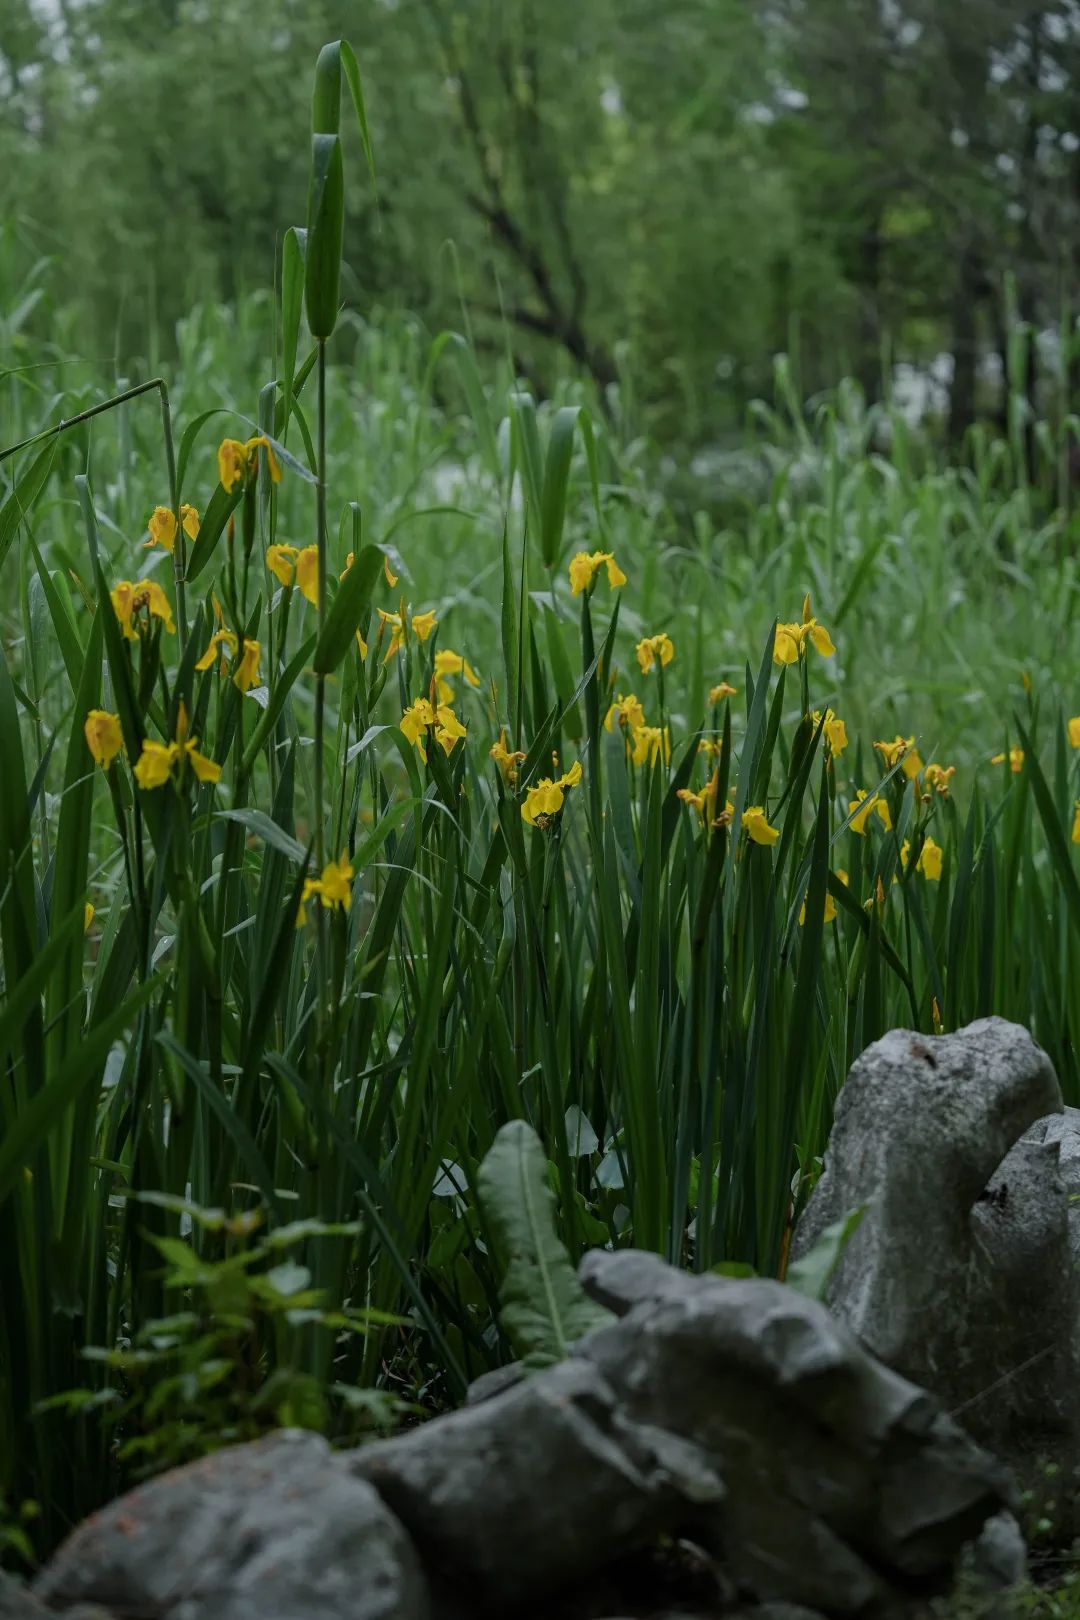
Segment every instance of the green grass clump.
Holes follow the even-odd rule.
[[[763,502],[721,526],[679,516],[653,489],[642,453],[577,396],[542,407],[516,388],[485,387],[464,339],[338,316],[340,75],[364,118],[351,52],[320,57],[309,231],[286,236],[278,306],[191,314],[176,386],[69,387],[60,356],[6,379],[13,430],[0,515],[4,656],[0,663],[0,1495],[43,1548],[128,1477],[287,1420],[351,1436],[402,1407],[447,1404],[501,1357],[491,1236],[475,1177],[500,1125],[521,1118],[541,1135],[565,1246],[634,1243],[701,1270],[726,1260],[782,1273],[792,1224],[820,1163],[836,1095],[853,1057],[892,1025],[949,1030],[990,1011],[1027,1022],[1052,1056],[1069,1100],[1080,1101],[1080,896],[1072,841],[1078,777],[1068,686],[1075,576],[1062,509],[1041,519],[1038,481],[1014,453],[977,446],[973,471],[920,468],[898,421],[890,460],[870,451],[873,424],[841,404],[809,433],[799,420]],[[263,336],[275,359],[262,390],[251,389]]]

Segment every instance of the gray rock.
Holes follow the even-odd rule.
[[[586,1361],[570,1360],[516,1384],[484,1402],[434,1420],[396,1440],[373,1444],[351,1455],[353,1475],[372,1484],[412,1536],[427,1562],[470,1593],[477,1608],[488,1606],[507,1613],[513,1606],[571,1586],[612,1562],[624,1552],[677,1527],[689,1511],[716,1510],[724,1491],[706,1456],[691,1441],[660,1426],[629,1421],[602,1375]]]
[[[152,1615],[161,1620],[427,1620],[427,1586],[411,1542],[374,1492],[333,1455],[323,1438],[288,1430],[255,1443],[224,1450],[142,1486],[88,1520],[69,1537],[35,1582],[36,1596],[63,1613],[80,1600],[99,1601],[125,1615]]]
[[[802,1604],[834,1616],[884,1616],[917,1613],[925,1594],[947,1590],[962,1550],[1010,1499],[1008,1476],[939,1409],[932,1397],[875,1361],[823,1307],[776,1282],[685,1276],[644,1254],[592,1252],[579,1272],[586,1291],[620,1315],[620,1320],[589,1335],[575,1353],[598,1367],[630,1421],[679,1436],[696,1447],[728,1488],[722,1511],[699,1514],[690,1533],[707,1544],[738,1585],[762,1599]]]
[[[1072,1467],[1077,1457],[1080,1290],[1075,1262],[1080,1248],[1080,1227],[1071,1231],[1067,1187],[1080,1190],[1080,1141],[1075,1110],[1063,1115],[1059,1086],[1049,1061],[1022,1027],[988,1018],[940,1039],[895,1030],[867,1050],[854,1065],[839,1098],[825,1169],[796,1232],[793,1254],[802,1255],[825,1228],[862,1204],[868,1211],[849,1242],[829,1286],[828,1305],[874,1354],[908,1378],[934,1392],[967,1430],[1028,1479],[1043,1455]]]
[[[23,1582],[0,1570],[0,1620],[55,1620],[55,1611],[45,1607]],[[97,1604],[80,1604],[63,1610],[65,1620],[116,1620],[112,1614]]]

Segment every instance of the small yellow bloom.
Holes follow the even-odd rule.
[[[1074,818],[1071,831],[1071,840],[1073,843],[1080,844],[1080,801],[1077,801],[1074,814]]]
[[[1010,769],[1014,774],[1018,774],[1022,770],[1024,761],[1024,751],[1018,747],[1014,747],[1009,750],[1007,759]],[[1002,752],[992,757],[991,764],[1000,764],[1006,762],[1006,753]]]
[[[467,729],[448,705],[440,704],[436,709],[435,739],[447,755],[451,753],[457,741],[467,736]]]
[[[422,643],[427,641],[433,632],[438,622],[435,611],[431,610],[426,612],[412,615],[412,628],[418,639]]]
[[[267,548],[266,557],[266,565],[282,586],[288,588],[293,585],[296,573],[296,560],[299,554],[297,547],[285,544],[276,544]]]
[[[839,757],[848,745],[848,741],[845,722],[837,716],[830,707],[825,711],[823,731],[832,758]],[[820,711],[813,711],[812,718],[815,729],[822,724],[822,716]]]
[[[667,727],[662,730],[657,726],[642,725],[635,728],[628,740],[633,765],[638,766],[646,764],[654,765],[661,757],[666,764],[670,760],[671,750],[669,733]]]
[[[430,701],[419,697],[403,713],[399,727],[409,743],[419,746],[425,731],[436,724],[435,711]]]
[[[658,661],[661,667],[666,667],[674,658],[674,646],[666,633],[659,633],[651,637],[644,638],[636,645],[636,653],[639,665],[643,673],[647,674]]]
[[[88,747],[95,762],[107,770],[123,748],[123,742],[119,715],[95,709],[88,712],[84,726],[84,733]]]
[[[384,575],[389,586],[392,589],[396,587],[398,583],[399,577],[391,571],[388,557],[384,553]],[[352,555],[350,552],[349,563],[350,567],[352,563]]]
[[[633,732],[645,724],[645,711],[639,699],[634,694],[620,694],[610,706],[605,716],[604,725],[607,732],[612,732],[616,723]]]
[[[545,827],[549,818],[559,813],[563,808],[566,791],[580,783],[583,772],[579,761],[569,771],[556,780],[545,778],[527,790],[526,799],[521,808],[522,817],[529,825]]]
[[[347,852],[343,852],[339,860],[329,862],[324,869],[321,880],[320,898],[323,905],[328,908],[339,906],[348,910],[351,898],[351,887],[355,874],[347,856]]]
[[[276,483],[280,481],[281,475],[280,467],[271,443],[265,434],[256,434],[246,442],[230,439],[223,440],[218,451],[218,465],[220,482],[227,492],[231,491],[239,480],[257,471],[260,449],[265,456],[268,470],[272,481]]]
[[[343,908],[348,910],[351,900],[351,887],[355,874],[347,856],[347,852],[343,852],[339,860],[329,862],[324,868],[321,878],[309,878],[305,879],[295,925],[299,928],[307,922],[307,903],[316,897],[325,909]]]
[[[171,606],[163,589],[156,581],[148,580],[135,584],[125,580],[117,583],[109,595],[125,637],[130,640],[137,640],[144,623],[136,617],[144,607],[147,611],[146,625],[155,617],[161,620],[166,631],[171,634],[175,632]]]
[[[260,449],[265,457],[271,481],[275,483],[280,482],[281,471],[271,442],[265,434],[258,434],[247,440],[245,448],[247,453],[249,471],[257,468]]]
[[[234,682],[242,692],[246,692],[259,683],[259,667],[261,652],[261,644],[255,640],[246,640],[238,663],[233,673]]]
[[[172,510],[166,507],[158,506],[154,510],[148,522],[149,540],[145,543],[149,547],[158,545],[170,553],[174,551],[177,526],[175,516]]]
[[[943,849],[928,835],[924,841],[917,864],[917,868],[927,880],[936,882],[940,880],[942,874],[943,858]]]
[[[505,728],[501,728],[498,740],[489,751],[490,757],[494,760],[507,784],[512,785],[517,781],[519,764],[528,756],[522,751],[510,751],[506,745]]]
[[[927,788],[936,791],[940,796],[948,797],[950,779],[955,773],[956,766],[945,767],[932,761],[926,766],[924,775]]]
[[[321,881],[317,879],[307,878],[304,883],[300,902],[298,908],[295,927],[300,928],[306,925],[307,919],[307,902],[316,897],[321,897],[323,891]]]
[[[468,684],[475,688],[481,684],[479,677],[464,656],[449,649],[436,651],[434,662],[435,675],[444,678],[461,674]]]
[[[221,767],[197,749],[198,738],[187,735],[188,719],[185,707],[180,703],[175,740],[166,745],[151,740],[144,742],[139,761],[135,764],[134,773],[141,787],[148,791],[162,786],[171,776],[174,765],[179,762],[182,775],[185,764],[189,764],[200,783],[216,783],[221,777]]]
[[[854,799],[848,802],[848,812],[858,812],[852,816],[850,824],[852,830],[860,836],[865,835],[868,818],[873,812],[878,815],[887,830],[892,828],[891,816],[888,805],[884,799],[877,793],[868,798],[865,790],[858,789]]]
[[[84,903],[84,934],[89,930],[95,914],[95,907],[88,901]]]
[[[242,442],[227,438],[220,445],[218,451],[219,481],[227,492],[231,492],[237,481],[245,475],[248,462],[247,448]]]
[[[891,769],[897,762],[901,762],[904,774],[910,779],[914,779],[923,769],[923,762],[914,747],[914,736],[905,739],[898,735],[893,741],[874,741],[873,746],[882,756],[885,765]]]
[[[804,598],[802,622],[779,623],[776,629],[773,651],[773,661],[777,664],[792,664],[805,654],[808,642],[812,644],[821,656],[830,657],[836,650],[827,629],[811,616],[810,595]]]
[[[1070,745],[1074,748],[1080,748],[1080,715],[1069,719],[1067,723],[1068,731],[1068,738]]]
[[[307,601],[313,606],[319,608],[319,550],[317,545],[310,545],[299,551],[295,558],[295,583]]]
[[[223,627],[212,634],[206,650],[194,666],[197,671],[206,671],[212,667],[219,648],[227,648],[230,658],[235,657],[238,646],[238,638],[232,631]],[[225,666],[223,661],[222,672],[224,674]]]
[[[737,689],[726,681],[722,681],[710,689],[708,699],[710,705],[717,705],[723,698],[737,695]]]
[[[826,889],[823,912],[824,920],[826,924],[834,921],[837,915],[837,906],[832,894]],[[799,920],[799,925],[804,927],[807,913],[805,897],[800,907]],[[846,874],[836,874],[846,883]]]
[[[760,806],[751,806],[743,810],[742,824],[751,839],[758,844],[769,846],[775,843],[779,837],[779,830],[769,824],[765,810]]]
[[[627,578],[610,552],[597,551],[591,554],[579,551],[569,563],[569,576],[572,588],[572,595],[576,596],[591,586],[600,568],[606,565],[608,583],[611,588],[619,588],[627,582]]]
[[[683,802],[695,808],[704,823],[709,825],[714,824],[719,787],[719,770],[715,769],[706,785],[698,792],[683,788],[677,790],[677,797]]]
[[[197,539],[200,531],[200,516],[198,510],[192,505],[185,503],[180,508],[181,525],[186,535],[192,540]]]
[[[144,742],[141,755],[134,768],[134,773],[139,784],[144,790],[151,790],[160,787],[169,779],[174,761],[179,757],[180,750],[175,742],[164,745],[153,740]]]

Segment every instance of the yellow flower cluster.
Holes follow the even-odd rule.
[[[169,553],[174,552],[177,533],[176,515],[169,507],[157,506],[148,521],[149,539],[144,543],[146,547],[160,546]],[[185,503],[180,506],[181,525],[185,534],[192,540],[196,539],[200,530],[200,520],[198,511],[194,506]]]
[[[280,481],[281,470],[271,442],[265,434],[257,434],[245,442],[226,438],[221,444],[218,451],[218,466],[220,483],[227,492],[231,492],[238,481],[254,475],[257,471],[260,452],[264,455],[271,480],[276,483]]]
[[[171,634],[175,632],[171,605],[161,585],[151,579],[136,584],[122,579],[115,585],[110,594],[112,605],[124,635],[128,640],[136,641],[144,630],[149,628],[153,619],[158,619],[164,626],[165,631]],[[141,617],[144,609],[146,617]]]
[[[348,859],[347,852],[343,852],[339,860],[327,863],[320,878],[307,878],[304,883],[296,921],[296,927],[303,927],[307,920],[307,903],[316,897],[324,908],[348,910],[350,904],[352,885],[355,873]]]
[[[134,768],[134,774],[141,788],[147,791],[159,788],[172,778],[176,768],[178,779],[183,777],[186,766],[190,765],[199,783],[217,783],[221,775],[221,766],[197,750],[198,737],[188,737],[188,721],[185,707],[182,702],[179,706],[175,739],[166,745],[149,739],[144,741],[140,757]]]
[[[805,656],[808,644],[812,644],[821,656],[831,657],[836,651],[828,630],[811,615],[811,600],[809,594],[804,599],[802,622],[782,622],[777,624],[773,649],[773,662],[779,665],[793,664]]]
[[[227,672],[223,653],[226,649],[233,664],[232,678],[242,692],[246,692],[259,684],[259,668],[261,653],[261,645],[258,641],[245,639],[242,651],[237,659],[240,644],[237,635],[224,626],[214,632],[204,653],[194,666],[196,670],[202,672],[211,668],[220,649],[222,649],[221,673]]]
[[[674,647],[667,633],[659,633],[650,637],[643,638],[636,646],[636,654],[642,673],[647,675],[657,664],[662,668],[671,663],[674,657]]]
[[[501,727],[498,739],[489,752],[499,769],[504,781],[511,786],[517,783],[519,765],[527,758],[526,753],[520,750],[509,750],[506,744],[506,729]]]
[[[569,563],[569,575],[573,596],[577,596],[591,587],[601,567],[605,565],[610,588],[617,588],[627,583],[627,577],[617,563],[612,552],[597,551],[590,554],[583,551],[576,554]]]
[[[521,807],[522,818],[530,825],[545,827],[551,818],[562,810],[566,792],[580,783],[583,773],[580,761],[574,764],[568,772],[556,779],[544,778],[527,790],[526,798]]]
[[[319,555],[318,546],[313,544],[299,549],[288,544],[278,543],[267,548],[266,563],[269,570],[284,588],[289,589],[295,585],[310,604],[317,608],[319,604]]]
[[[449,756],[458,740],[467,736],[466,728],[448,704],[433,703],[427,698],[418,698],[403,712],[399,725],[401,731],[408,741],[416,746],[425,762],[427,758],[425,739],[429,733],[433,732],[435,740]]]

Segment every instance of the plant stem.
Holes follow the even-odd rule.
[[[163,433],[165,444],[170,501],[175,523],[175,535],[173,559],[180,647],[186,646],[188,632],[186,605],[186,556],[185,535],[181,521],[175,452],[173,438],[170,406],[166,385],[162,382],[160,386]]]
[[[326,382],[325,339],[317,339],[317,475],[318,621],[320,638],[324,627],[327,608],[327,580],[326,557],[327,529],[326,502]],[[317,871],[320,877],[325,867],[325,786],[324,781],[325,677],[319,673],[316,677],[315,717],[315,855]],[[325,988],[327,959],[326,919],[322,905],[318,904],[316,910],[316,972],[318,976],[316,999],[316,1024],[319,1050],[322,1054],[325,1029]]]

